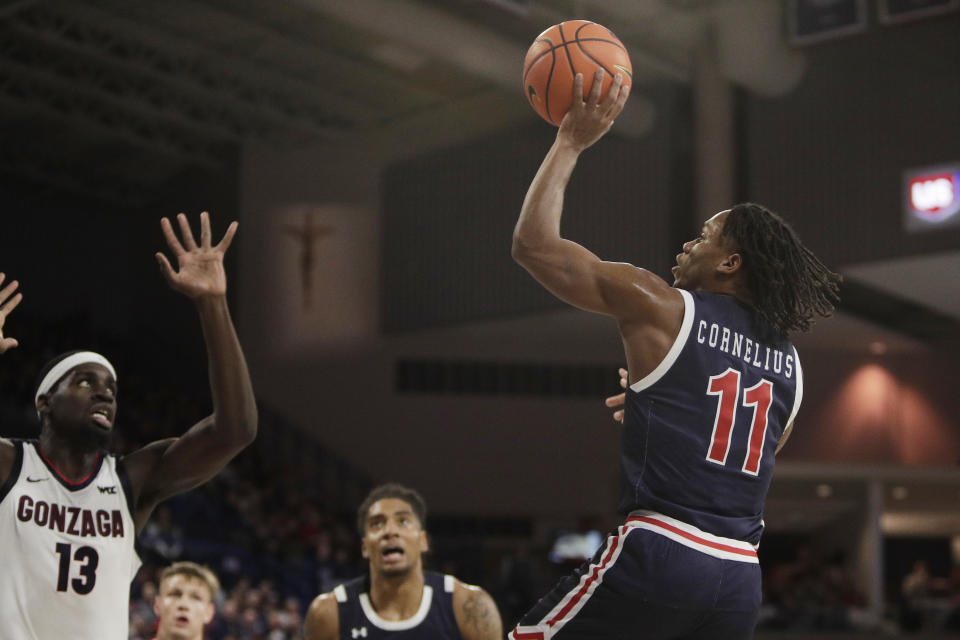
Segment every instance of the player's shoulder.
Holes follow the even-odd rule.
[[[623,320],[638,319],[650,319],[651,315],[655,316],[682,308],[684,303],[681,293],[661,277],[647,269],[623,262],[601,262],[597,267],[601,288],[609,302],[616,307],[618,312],[614,314]]]
[[[304,619],[304,636],[306,640],[335,640],[339,635],[339,625],[338,598],[337,589],[341,589],[344,585],[340,585],[335,589],[319,595],[311,602]]]
[[[634,286],[653,293],[669,293],[673,288],[666,280],[648,269],[624,262],[602,261],[597,266],[606,277],[622,280]]]
[[[467,640],[490,640],[502,637],[502,621],[495,602],[491,596],[481,587],[466,583],[452,576],[445,576],[452,579],[453,589],[453,605],[455,618],[462,636]]]

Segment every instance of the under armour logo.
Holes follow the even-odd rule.
[[[38,478],[33,478],[27,475],[26,479],[27,481],[32,483],[36,482],[40,482],[49,479],[44,477]]]
[[[365,626],[360,628],[351,628],[351,635],[353,639],[361,637],[367,638],[367,629]]]
[[[107,494],[116,495],[116,486],[108,486],[104,487],[102,486],[97,486],[101,494]]]

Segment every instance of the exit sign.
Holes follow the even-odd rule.
[[[949,226],[960,226],[960,198],[960,164],[956,164],[910,170],[904,172],[904,226],[909,231],[918,231],[943,228]]]

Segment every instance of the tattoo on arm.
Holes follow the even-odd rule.
[[[467,629],[476,634],[474,637],[488,639],[498,639],[499,635],[497,616],[492,614],[489,601],[480,593],[471,593],[463,604],[464,624]]]

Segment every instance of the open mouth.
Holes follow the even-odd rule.
[[[395,547],[385,547],[381,552],[382,558],[388,562],[394,562],[402,560],[405,554],[404,550],[400,547]]]
[[[110,417],[109,412],[103,409],[96,409],[90,413],[92,420],[103,428],[108,429],[112,428],[112,421]]]
[[[187,626],[191,623],[188,617],[184,615],[180,615],[175,618],[175,624],[178,626]]]

